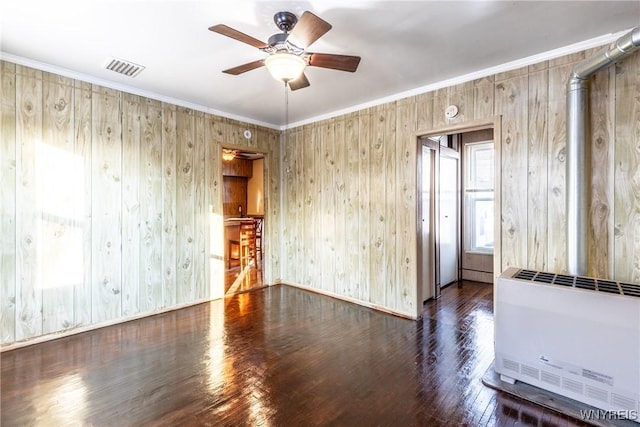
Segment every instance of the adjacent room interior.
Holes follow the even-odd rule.
[[[640,282],[640,5],[637,1],[325,2],[81,1],[10,0],[3,4],[0,44],[0,325],[2,425],[442,425],[638,425],[640,418]]]

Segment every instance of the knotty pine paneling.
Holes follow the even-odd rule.
[[[140,311],[139,292],[141,260],[141,238],[140,233],[141,213],[140,204],[141,196],[140,191],[141,187],[141,151],[140,136],[141,102],[138,96],[123,93],[122,103],[122,209],[122,315],[132,315]]]
[[[223,277],[221,146],[253,148],[266,154],[265,280],[270,284],[275,278],[312,287],[410,316],[418,315],[416,287],[416,129],[425,134],[449,125],[441,109],[451,102],[464,103],[464,116],[457,124],[502,115],[500,147],[519,141],[501,154],[502,215],[514,227],[508,245],[498,258],[498,271],[513,263],[559,272],[565,270],[565,85],[570,69],[586,55],[582,52],[331,119],[332,132],[325,121],[291,129],[280,142],[279,132],[204,113],[203,132],[199,134],[196,116],[191,179],[194,207],[186,210],[196,217],[190,228],[204,233],[204,267],[196,254],[202,242],[193,242],[193,272],[204,271],[204,296],[194,291],[195,300],[220,297]],[[43,290],[35,283],[39,269],[37,228],[40,220],[35,172],[36,144],[48,131],[43,128],[44,101],[42,72],[2,62],[2,142],[0,166],[3,181],[16,183],[2,188],[2,343],[9,343],[43,334]],[[636,53],[612,69],[600,71],[593,79],[591,101],[592,195],[589,237],[591,272],[599,276],[638,281],[640,241],[638,218],[639,192],[634,173],[640,167],[637,149],[640,54]],[[107,117],[122,133],[135,118],[121,119],[106,113],[103,89],[73,80],[73,151],[83,165],[82,228],[84,261],[82,283],[74,284],[73,326],[85,326],[104,316],[124,319],[123,291],[129,292],[121,277],[105,306],[98,302],[105,287],[96,281],[105,272],[114,280],[111,264],[123,275],[130,268],[119,249],[114,259],[100,257],[102,236],[112,228],[111,218],[122,219],[115,239],[128,246],[124,231],[136,224],[124,208],[130,199],[127,172],[133,165],[124,160],[108,182],[103,156],[109,157],[97,135]],[[176,267],[180,253],[177,228],[182,209],[178,204],[179,148],[176,107],[140,97],[139,228],[138,313],[155,312],[178,298]],[[385,123],[382,160],[376,156],[376,129],[370,122],[380,113]],[[371,231],[383,231],[384,267],[373,265],[377,255]],[[107,197],[119,199],[110,210],[95,190],[107,185]],[[113,90],[120,111],[137,111],[134,105],[123,106],[124,95]],[[116,140],[113,151],[128,151],[128,136]],[[336,237],[322,237],[327,214]],[[384,231],[374,222],[382,204],[384,208]],[[5,250],[5,237],[14,233],[16,245]],[[325,262],[333,264],[333,280],[322,269]],[[204,155],[204,173],[194,166],[199,155]],[[247,142],[242,130],[251,129],[254,136]],[[372,274],[382,270],[385,278],[370,280]],[[510,235],[510,228],[497,231],[504,238]],[[333,178],[333,196],[327,193],[328,184]],[[333,164],[323,156],[333,151]],[[383,191],[372,185],[383,181]],[[204,209],[207,219],[198,219]],[[383,164],[379,171],[371,164]],[[106,216],[104,223],[96,218]]]
[[[313,233],[315,234],[316,230],[320,230],[320,234],[313,237],[318,239],[320,243],[323,243],[324,237],[326,232],[322,229],[323,225],[322,202],[323,189],[322,184],[322,179],[315,178],[330,173],[333,168],[327,169],[323,167],[322,141],[323,127],[323,121],[316,126],[312,126],[312,137],[314,142],[310,147],[312,150],[312,154],[314,161],[314,168],[311,172],[310,179],[313,183],[312,187],[314,212]],[[324,253],[332,249],[326,248],[321,245],[314,245],[311,254],[312,260],[312,264],[307,274],[310,280],[317,281],[322,284],[324,273],[323,269]],[[322,175],[318,171],[323,171]]]
[[[163,124],[162,131],[162,169],[163,173],[162,180],[162,190],[161,194],[163,203],[162,248],[162,259],[161,266],[163,286],[163,290],[161,307],[173,306],[177,300],[176,278],[177,255],[177,245],[176,238],[177,230],[176,217],[177,213],[176,198],[177,187],[176,166],[177,141],[176,118],[177,109],[175,105],[163,104],[162,115]]]
[[[282,178],[281,163],[281,134],[261,128],[258,134],[263,138],[258,143],[258,149],[266,153],[264,165],[265,183],[265,193],[274,196],[264,198],[265,214],[265,221],[263,225],[263,235],[268,237],[263,239],[264,251],[270,255],[263,260],[263,272],[266,283],[275,283],[281,280],[282,265],[280,249],[283,243],[281,235],[282,217],[282,207],[280,200]]]
[[[163,206],[161,197],[163,172],[162,165],[162,103],[157,101],[141,99],[141,122],[139,139],[141,152],[139,184],[140,222],[140,259],[141,263],[138,287],[140,312],[147,312],[162,308],[163,281],[162,262],[162,244]]]
[[[447,124],[450,125],[470,121],[474,119],[474,92],[473,81],[455,86],[454,88],[450,88],[450,92],[448,96],[448,105],[454,105],[458,106],[458,114],[454,117],[450,119],[447,119]]]
[[[315,264],[318,260],[315,256],[316,248],[320,242],[320,231],[317,225],[316,186],[315,157],[314,155],[313,126],[303,126],[303,168],[302,173],[303,193],[303,230],[302,239],[304,243],[301,262],[303,283],[308,286],[321,286],[321,282],[318,282],[318,278],[315,274]]]
[[[358,155],[359,159],[358,168],[359,181],[358,208],[358,240],[356,241],[358,245],[358,263],[360,271],[360,279],[355,294],[358,299],[365,301],[371,301],[371,286],[372,282],[371,273],[371,267],[378,267],[371,264],[371,246],[372,226],[370,212],[372,207],[371,202],[371,159],[370,155],[372,138],[371,129],[371,109],[360,111],[359,118],[359,151]]]
[[[501,116],[501,129],[497,130],[501,186],[495,190],[502,197],[501,226],[497,233],[503,247],[497,255],[496,275],[509,266],[531,267],[560,273],[566,270],[565,225],[567,220],[565,211],[566,83],[571,68],[587,55],[581,52],[574,54],[359,111],[335,118],[335,123],[344,122],[344,135],[333,128],[335,155],[344,157],[341,177],[338,169],[339,161],[328,163],[316,147],[326,147],[327,141],[316,136],[328,123],[324,121],[289,130],[283,160],[283,254],[282,277],[284,281],[300,284],[411,316],[420,314],[416,299],[416,129],[422,134],[436,132],[453,125]],[[593,136],[589,141],[594,157],[592,180],[593,192],[589,236],[591,273],[603,277],[640,281],[640,246],[639,191],[634,173],[640,166],[640,159],[636,148],[639,123],[640,54],[636,53],[612,69],[600,71],[592,83],[591,108]],[[344,243],[323,239],[317,212],[330,213],[337,236],[343,234]],[[307,274],[316,270],[311,260],[312,256],[334,266],[335,289],[327,289],[325,276]],[[335,200],[333,210],[323,192],[321,209],[315,206],[316,182],[325,183],[334,179]],[[445,119],[444,108],[455,103],[461,112],[455,119]],[[380,123],[395,123],[395,129],[382,127]]]
[[[176,162],[176,209],[180,212],[176,216],[176,278],[177,292],[176,297],[179,304],[195,300],[195,281],[194,262],[196,250],[195,245],[195,222],[196,208],[194,174],[195,119],[195,111],[178,107],[176,118],[177,141]]]
[[[369,116],[369,130],[370,134],[369,155],[370,166],[369,173],[370,197],[368,215],[369,231],[367,235],[370,260],[369,265],[369,277],[368,282],[370,290],[369,301],[384,306],[387,279],[386,272],[385,247],[392,242],[385,235],[386,229],[385,224],[386,220],[385,215],[386,190],[385,179],[386,175],[384,167],[385,151],[385,123],[387,119],[383,105],[371,108]]]
[[[280,275],[280,256],[271,241],[272,237],[279,249],[280,132],[183,108],[2,61],[0,65],[1,101],[0,131],[1,223],[0,341],[4,347],[45,335],[58,336],[74,329],[101,325],[224,296],[224,274],[221,147],[228,144],[238,148],[249,148],[265,153],[265,207],[265,282],[270,283]],[[255,135],[247,141],[242,134],[248,128]]]
[[[0,313],[0,342],[10,342],[15,340],[16,324],[16,257],[18,249],[16,243],[16,101],[16,85],[15,64],[0,61],[0,107],[1,111],[0,120],[0,180],[2,184],[0,188],[0,272]]]
[[[501,235],[503,268],[526,265],[527,257],[527,193],[521,190],[527,187],[528,109],[528,79],[526,75],[503,80],[496,84],[495,99],[495,112],[509,118],[503,121],[502,138],[502,174],[503,180],[501,194],[503,206],[501,215],[502,219],[502,231]]]
[[[334,293],[336,286],[336,239],[335,228],[337,203],[336,199],[337,193],[335,186],[336,181],[335,136],[335,119],[330,119],[323,122],[320,135],[320,166],[324,172],[320,184],[320,212],[319,227],[321,231],[322,249],[318,254],[318,271],[321,276],[323,290]]]
[[[223,216],[223,186],[221,150],[221,144],[223,135],[222,118],[217,118],[206,116],[204,125],[205,157],[204,171],[205,189],[205,200],[207,215],[205,223],[205,230],[200,231],[205,234],[205,286],[209,287],[204,294],[215,299],[224,296],[224,287],[219,285],[224,282],[224,239],[219,238],[224,231]]]
[[[40,228],[42,221],[36,164],[41,161],[42,154],[38,152],[38,145],[42,139],[42,72],[17,65],[16,70],[16,179],[15,201],[16,211],[16,297],[15,340],[22,340],[29,337],[42,334],[42,287],[39,273],[40,267],[39,258],[41,243]]]
[[[301,260],[300,252],[302,246],[300,242],[302,234],[302,223],[301,219],[302,213],[301,209],[302,205],[302,190],[299,184],[301,177],[301,156],[302,144],[297,142],[302,140],[300,135],[302,128],[298,128],[294,131],[283,137],[283,156],[287,157],[286,169],[284,169],[284,185],[283,194],[288,194],[291,198],[289,203],[282,206],[286,211],[285,217],[288,221],[283,221],[283,225],[286,229],[287,233],[283,235],[286,258],[283,258],[283,263],[291,268],[291,274],[288,279],[299,283],[303,283],[303,279],[301,274],[299,261]],[[299,239],[293,238],[298,235]]]
[[[417,146],[415,137],[417,116],[417,107],[414,99],[398,100],[396,114],[396,150],[397,172],[395,177],[387,177],[394,181],[397,210],[396,218],[397,246],[394,250],[398,270],[395,295],[389,295],[390,307],[398,312],[413,315],[417,314],[421,307],[417,300],[417,210],[416,206],[417,188]],[[395,305],[390,304],[393,299]]]
[[[547,163],[547,187],[546,192],[548,196],[547,207],[547,222],[548,226],[547,255],[548,270],[554,272],[566,272],[566,159],[566,83],[573,65],[567,65],[555,66],[549,69],[548,108],[548,135],[547,142],[548,146]]]
[[[613,266],[614,258],[614,236],[610,235],[609,230],[614,230],[613,208],[614,182],[615,131],[614,127],[615,107],[615,97],[610,90],[615,87],[615,66],[595,75],[591,80],[590,107],[592,113],[590,123],[591,142],[590,146],[591,154],[591,197],[589,237],[589,269],[588,274],[597,277],[611,277],[614,270]]]
[[[296,157],[292,152],[294,147],[296,146],[295,142],[296,134],[290,133],[285,137],[283,137],[282,146],[283,150],[281,155],[282,179],[281,183],[283,192],[289,194],[289,204],[281,208],[286,211],[285,217],[294,220],[291,222],[284,222],[282,225],[282,238],[283,242],[280,249],[282,256],[282,262],[287,265],[291,265],[295,263],[295,240],[292,238],[293,234],[293,226],[298,222],[296,218],[296,207],[295,203],[297,199],[296,188],[294,184],[295,166]],[[289,272],[293,275],[289,279],[298,281],[298,278],[294,276],[294,272],[292,268]]]
[[[433,92],[426,92],[415,97],[416,107],[416,115],[417,129],[428,131],[435,129],[433,125],[433,109],[434,107]]]
[[[349,268],[346,261],[346,249],[347,245],[346,238],[346,212],[347,200],[345,176],[345,170],[347,165],[346,158],[345,131],[345,123],[344,116],[336,119],[334,123],[333,160],[335,166],[334,175],[334,180],[331,184],[333,188],[331,191],[335,198],[335,209],[333,221],[335,255],[334,292],[340,294],[345,294],[346,290],[346,272]]]
[[[122,208],[122,162],[121,101],[122,93],[112,89],[94,87],[92,95],[92,185],[91,189],[92,207],[92,300],[92,323],[100,323],[122,316]]]
[[[223,199],[224,209],[224,216],[229,217],[240,217],[240,206],[242,210],[242,215],[246,214],[248,191],[247,178],[234,176],[224,176],[223,179],[224,195]]]
[[[74,153],[81,165],[79,167],[82,171],[79,180],[82,184],[82,189],[78,196],[83,201],[78,219],[82,225],[82,258],[74,260],[81,265],[83,270],[82,278],[74,287],[74,306],[73,310],[74,318],[73,327],[90,324],[92,316],[92,262],[92,199],[91,195],[92,179],[92,89],[91,84],[78,81],[74,81]]]
[[[548,70],[529,73],[528,90],[528,132],[527,175],[527,237],[527,268],[546,271],[547,267],[546,248],[548,244],[547,225],[547,158],[548,144],[547,117],[548,111],[547,107],[548,101]]]
[[[194,147],[193,168],[194,214],[193,235],[194,249],[192,267],[194,276],[193,283],[194,289],[193,300],[201,300],[207,298],[207,291],[205,275],[205,266],[207,262],[207,255],[206,234],[208,214],[208,205],[206,197],[205,169],[206,161],[205,144],[198,141],[205,141],[205,115],[200,112],[195,112],[195,134],[193,143]]]
[[[345,218],[346,263],[347,267],[345,276],[346,296],[353,298],[357,298],[357,292],[361,279],[360,275],[362,270],[359,267],[360,258],[359,239],[359,202],[360,192],[359,159],[359,149],[358,142],[360,138],[359,131],[360,127],[359,123],[360,119],[358,113],[353,113],[345,116],[345,139],[346,149],[345,184],[346,207]]]
[[[398,231],[396,213],[398,208],[395,202],[397,189],[395,180],[385,180],[383,184],[385,189],[384,210],[383,217],[384,221],[383,234],[383,242],[385,249],[383,264],[385,269],[385,279],[382,285],[384,288],[384,300],[379,303],[384,306],[391,306],[395,308],[395,299],[399,289],[397,277],[397,267],[398,261],[395,249],[397,242],[396,240]],[[388,108],[385,113],[384,128],[384,141],[383,164],[381,170],[384,171],[384,176],[395,177],[397,172],[396,143],[396,127],[397,121],[395,108]]]
[[[638,52],[634,56],[616,65],[615,111],[616,115],[615,128],[615,168],[614,213],[615,234],[614,257],[615,261],[614,270],[614,277],[619,280],[626,280],[640,283],[640,138],[640,63],[639,56]]]
[[[474,81],[473,106],[473,117],[477,120],[491,117],[494,113],[494,79],[492,75],[490,77]]]
[[[229,161],[223,161],[222,165],[223,169],[223,176],[231,176],[238,177],[251,178],[253,169],[252,160],[235,158]]]
[[[39,279],[42,289],[42,299],[43,333],[50,333],[73,325],[74,284],[80,282],[83,276],[82,215],[83,179],[82,160],[74,156],[73,89],[73,80],[48,73],[43,73],[43,127],[42,142],[38,142],[36,165],[36,171],[41,212],[39,258],[40,262]],[[70,252],[72,256],[60,256]]]

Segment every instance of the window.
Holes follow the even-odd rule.
[[[492,141],[470,143],[465,145],[465,186],[464,190],[465,198],[465,251],[471,252],[492,254],[494,245],[494,145]]]

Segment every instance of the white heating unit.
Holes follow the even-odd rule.
[[[630,418],[640,423],[640,309],[640,285],[576,276],[561,275],[514,268],[509,268],[498,278],[495,293],[495,371],[507,382],[521,381],[604,410],[630,414]]]

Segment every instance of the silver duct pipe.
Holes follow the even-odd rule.
[[[570,275],[587,275],[588,253],[587,237],[588,231],[589,197],[589,173],[590,169],[586,163],[588,123],[589,78],[598,71],[618,61],[640,47],[640,27],[637,27],[595,55],[579,63],[574,67],[567,84],[567,132],[566,157],[567,161],[566,172],[567,254],[567,270]]]

